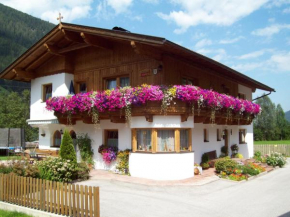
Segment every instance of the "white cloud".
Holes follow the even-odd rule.
[[[234,65],[230,68],[232,68],[238,71],[243,72],[252,71],[257,69],[261,69],[264,65],[264,62],[253,62],[255,63],[250,63],[240,64]]]
[[[241,55],[243,56],[238,57],[238,59],[250,59],[259,57],[265,54],[266,50],[258,50],[260,51],[255,51],[247,54]]]
[[[273,1],[269,1],[269,3],[265,6],[269,8],[275,7],[273,6],[279,7],[286,4],[290,4],[290,0],[271,0]]]
[[[290,24],[276,24],[263,28],[252,31],[253,36],[254,35],[261,36],[265,36],[270,37],[275,34],[279,33],[281,30],[286,29],[290,29]]]
[[[225,39],[220,41],[219,43],[222,44],[231,44],[237,42],[242,39],[244,39],[244,37],[240,36],[232,39]]]
[[[159,0],[143,0],[144,2],[152,4],[158,4],[159,2]]]
[[[83,1],[75,0],[24,0],[26,1],[20,0],[0,0],[0,3],[16,9],[23,12],[50,22],[54,23],[58,23],[57,19],[59,11],[62,14],[64,22],[70,22],[77,19],[82,18],[89,16],[91,9],[91,5],[93,2],[93,0],[81,0]]]
[[[175,34],[180,34],[186,32],[189,27],[194,26],[201,24],[212,24],[216,25],[227,26],[231,25],[236,22],[240,19],[247,16],[259,8],[269,0],[246,0],[242,1],[236,0],[196,0],[192,1],[186,0],[171,0],[172,3],[181,7],[181,10],[177,11],[178,10],[173,11],[168,14],[165,14],[161,12],[156,13],[158,16],[163,19],[170,22],[174,22],[179,28],[174,30]]]
[[[290,8],[287,8],[283,10],[283,13],[287,13],[286,14],[290,13]]]
[[[197,48],[201,48],[207,46],[212,45],[212,41],[209,39],[203,39],[199,41],[195,44],[196,49]]]
[[[225,50],[223,49],[206,49],[202,48],[204,49],[200,49],[195,52],[197,52],[201,54],[209,57],[217,61],[225,60],[229,58]]]
[[[195,32],[193,36],[192,37],[193,40],[198,40],[205,37],[207,35],[205,33],[199,32]]]
[[[116,14],[118,14],[122,13],[127,12],[129,7],[132,6],[133,2],[133,0],[107,0],[107,4],[112,8],[113,8]]]
[[[276,19],[274,18],[270,18],[267,20],[271,23],[274,23]]]
[[[290,52],[285,52],[283,53],[275,54],[271,56],[270,61],[272,63],[273,67],[280,71],[286,72],[290,72]]]

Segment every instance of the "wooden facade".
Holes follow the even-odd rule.
[[[129,85],[133,87],[144,84],[165,85],[174,85],[190,83],[205,89],[212,89],[218,92],[228,94],[237,97],[239,96],[238,87],[239,83],[255,91],[257,88],[270,91],[275,90],[208,58],[187,49],[162,38],[119,31],[109,30],[62,23],[56,27],[1,73],[0,78],[30,82],[33,79],[64,72],[74,74],[74,84],[76,92],[80,92],[80,86],[85,84],[86,91],[105,90],[108,80],[116,79],[118,85],[121,77],[129,78]],[[168,115],[181,115],[181,120],[186,122],[188,115],[195,115],[195,123],[210,123],[210,118],[209,111],[204,111],[201,115],[196,113],[192,114],[189,105],[179,103],[168,110]],[[132,108],[132,116],[136,116],[140,115],[145,116],[147,121],[152,122],[153,115],[160,114],[160,106],[152,105],[148,103],[147,106]],[[117,115],[113,112],[101,114],[100,119],[110,119],[115,123],[121,123],[125,121],[124,116],[120,118],[119,111]],[[252,118],[245,120],[240,120],[239,117],[235,117],[231,124],[249,124]],[[224,114],[217,114],[217,124],[224,124],[228,122]],[[81,119],[86,123],[92,123],[90,117],[82,117],[75,115],[72,120],[74,122]],[[61,123],[66,123],[66,117],[56,114]]]

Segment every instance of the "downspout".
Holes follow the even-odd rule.
[[[267,94],[263,94],[263,95],[252,100],[253,101],[257,100],[258,99],[262,98],[271,94],[273,92],[271,91]],[[276,92],[275,89],[274,92]]]

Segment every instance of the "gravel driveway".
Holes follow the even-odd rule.
[[[101,210],[101,217],[188,217],[194,216],[201,217],[238,217],[242,216],[253,217],[265,217],[290,216],[290,161],[288,158],[288,164],[283,168],[275,170],[267,174],[249,181],[241,183],[232,182],[224,180],[220,180],[201,186],[150,186],[106,180],[95,180],[83,182],[81,184],[100,186]]]

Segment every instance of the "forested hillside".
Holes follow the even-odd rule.
[[[48,32],[54,27],[54,25],[45,21],[39,19],[11,8],[0,4],[0,73],[3,70],[18,57]],[[20,92],[24,89],[30,88],[30,84],[12,81],[0,80],[0,92],[4,88],[9,91],[11,90]]]
[[[54,25],[8,7],[0,4],[0,73],[18,57],[22,54],[36,42],[54,27]],[[27,124],[26,120],[29,119],[30,105],[30,83],[26,83],[13,81],[4,80],[0,80],[0,128],[23,128],[25,131],[25,140],[28,141],[38,140],[38,129],[32,128]]]

